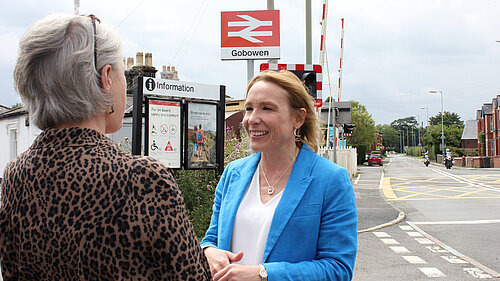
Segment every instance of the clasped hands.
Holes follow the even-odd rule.
[[[214,281],[242,280],[249,281],[260,281],[261,279],[259,275],[259,265],[251,265],[233,264],[233,263],[241,260],[243,256],[243,252],[234,253],[214,248],[215,247],[207,247],[204,251],[206,257],[210,266],[211,273]]]

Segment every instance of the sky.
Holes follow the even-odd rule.
[[[340,50],[341,18],[345,20],[341,101],[355,100],[364,105],[376,124],[388,124],[397,119],[414,116],[426,126],[426,119],[439,113],[441,109],[440,95],[432,95],[427,92],[432,89],[442,91],[444,110],[457,113],[463,121],[475,119],[477,110],[500,94],[500,42],[500,0],[335,0],[328,2],[326,37],[327,62],[323,71],[323,99],[330,95],[338,99],[337,85]],[[80,0],[80,14],[94,14],[104,22],[115,26],[122,39],[125,57],[135,57],[136,52],[153,53],[153,65],[161,71],[163,65],[176,66],[180,80],[198,83],[226,85],[226,93],[235,99],[244,99],[247,80],[247,61],[224,61],[220,59],[221,11],[267,10],[267,0],[240,1],[232,0],[185,0],[181,1],[163,0]],[[19,40],[32,23],[46,15],[53,13],[74,13],[74,0],[18,0],[1,2],[0,33],[0,84],[3,89],[0,94],[0,105],[11,106],[21,101],[13,86],[13,70],[15,66]],[[280,63],[295,64],[305,63],[305,0],[274,0],[274,8],[280,11]],[[319,64],[320,50],[321,18],[323,0],[312,0],[312,63]],[[260,64],[268,61],[256,60],[255,73],[259,71]]]

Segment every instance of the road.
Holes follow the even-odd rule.
[[[486,169],[454,168],[447,170],[441,165],[434,164],[427,167],[417,158],[398,155],[384,159],[384,167],[376,167],[360,166],[359,177],[355,183],[354,189],[371,185],[379,190],[380,195],[384,197],[388,205],[406,214],[406,219],[397,224],[358,235],[358,254],[353,280],[429,280],[437,278],[441,280],[471,280],[500,278],[500,169]],[[369,182],[363,182],[364,177]]]

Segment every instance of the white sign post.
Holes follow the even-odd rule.
[[[170,168],[181,168],[181,103],[177,102],[156,100],[148,100],[149,112],[149,132],[147,146],[148,144],[148,155],[157,159]]]

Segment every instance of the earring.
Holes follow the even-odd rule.
[[[294,134],[296,142],[300,142],[301,140],[301,136],[298,132],[298,128],[294,128]]]
[[[108,114],[113,114],[114,112],[114,107],[112,106],[108,108],[106,112]]]

